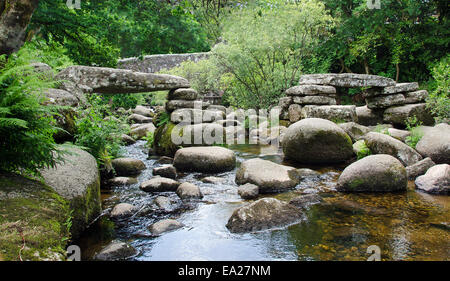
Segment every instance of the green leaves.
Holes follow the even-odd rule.
[[[328,34],[327,27],[333,26],[333,19],[325,11],[325,7],[321,2],[314,0],[303,1],[297,4],[290,4],[285,1],[278,1],[274,0],[269,3],[262,1],[253,4],[249,3],[247,8],[234,8],[231,15],[227,17],[224,23],[222,36],[226,43],[217,44],[212,51],[212,59],[217,68],[228,77],[227,98],[232,105],[247,108],[267,108],[276,103],[286,89],[296,84],[300,75],[305,72],[322,72],[328,69],[328,63],[316,58],[315,49]],[[315,61],[315,64],[308,64],[308,61]]]
[[[209,50],[205,32],[190,12],[189,7],[185,2],[174,4],[156,0],[144,1],[126,1],[122,0],[100,1],[83,0],[80,10],[68,9],[64,1],[56,0],[42,0],[32,19],[30,30],[39,31],[46,41],[57,41],[67,49],[67,53],[75,63],[83,65],[94,65],[115,67],[119,57],[128,57],[139,56],[143,54],[180,53],[204,51]]]
[[[29,64],[32,60],[32,56],[24,49],[13,55],[7,60],[0,58],[6,64],[0,70],[0,170],[15,172],[23,172],[38,175],[41,168],[54,167],[61,158],[63,151],[54,143],[53,135],[57,130],[52,126],[54,113],[51,107],[40,105],[45,98],[42,92],[52,84],[44,79],[46,77],[35,72]]]
[[[75,144],[83,147],[95,157],[99,165],[108,168],[110,160],[119,156],[121,147],[121,141],[120,137],[124,130],[120,122],[112,117],[112,114],[99,95],[92,94],[89,99],[89,107],[79,112],[79,116],[76,120],[77,133],[75,136]]]

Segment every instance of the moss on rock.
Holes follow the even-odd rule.
[[[163,125],[157,128],[154,135],[154,147],[156,154],[164,156],[168,156],[173,157],[178,148],[178,146],[173,143],[171,137],[172,131],[175,127],[176,126],[173,122],[168,122]]]
[[[64,260],[66,243],[70,237],[69,228],[71,217],[70,212],[69,203],[55,192],[51,187],[37,181],[28,179],[18,175],[0,172],[0,259],[7,261],[21,260]]]

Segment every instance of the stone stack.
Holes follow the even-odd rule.
[[[302,108],[309,105],[317,106],[336,105],[336,88],[332,86],[328,86],[309,84],[302,85],[296,86],[290,88],[285,92],[287,96],[280,101],[280,106],[282,110],[282,117],[283,117],[291,122],[296,122],[300,120],[302,115]]]
[[[426,108],[425,100],[428,95],[427,91],[419,89],[418,83],[400,83],[396,84],[394,80],[384,77],[372,75],[344,73],[342,74],[318,74],[304,75],[300,77],[299,85],[286,90],[286,97],[280,98],[279,105],[282,109],[280,119],[296,122],[304,118],[322,118],[337,122],[358,122],[364,125],[376,125],[383,122],[401,126],[405,126],[405,120],[409,117],[416,116],[424,125],[430,125],[434,123],[434,119]],[[367,106],[361,107],[336,105],[336,87],[351,88],[355,87],[368,88],[364,94]]]
[[[225,135],[225,127],[216,123],[216,121],[225,119],[225,113],[222,108],[211,107],[209,103],[201,100],[196,90],[189,88],[181,88],[171,90],[168,95],[168,100],[165,107],[170,116],[171,123],[179,125],[183,125],[180,134],[183,136],[191,136],[190,141],[183,141],[182,146],[205,145],[212,145],[213,138],[210,140],[205,139],[205,135],[211,134],[213,137],[221,131],[223,138]]]
[[[180,88],[169,91],[168,100],[166,104],[166,110],[170,115],[171,122],[177,124],[183,122],[187,124],[211,123],[217,120],[224,119],[225,113],[221,109],[210,107],[209,103],[200,100],[197,91],[191,88]]]
[[[381,117],[383,122],[395,125],[404,126],[407,119],[414,116],[425,125],[432,125],[434,121],[433,117],[426,107],[425,99],[429,96],[427,90],[419,90],[419,85],[415,82],[411,83],[400,83],[393,86],[382,88],[371,88],[366,91],[365,96],[368,110],[371,110]]]

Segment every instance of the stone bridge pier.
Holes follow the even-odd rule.
[[[434,118],[426,107],[425,100],[429,93],[425,90],[420,90],[417,82],[407,83],[397,83],[389,78],[373,75],[345,73],[342,74],[313,74],[300,76],[299,85],[286,90],[286,97],[281,98],[279,102],[281,109],[281,119],[296,122],[304,118],[322,118],[337,122],[356,122],[367,126],[387,123],[403,127],[407,119],[414,116],[425,125],[434,125]],[[357,107],[353,105],[337,105],[337,91],[338,87],[347,88],[365,88],[363,95],[366,102],[365,106]]]

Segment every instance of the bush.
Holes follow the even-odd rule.
[[[153,147],[154,141],[154,132],[148,132],[146,136],[143,138],[146,142],[147,140],[146,146],[150,149],[154,148]]]
[[[105,95],[106,99],[111,99],[112,103],[111,105],[113,109],[117,109],[117,108],[121,107],[125,109],[134,109],[137,105],[141,103],[142,99],[142,95],[140,94],[115,94],[117,95],[110,96],[106,96]]]
[[[58,43],[54,41],[50,41],[47,43],[42,40],[35,40],[26,43],[21,49],[21,52],[24,52],[34,57],[37,61],[48,64],[55,71],[59,71],[72,65],[74,65],[73,61],[66,55],[67,51],[65,48]]]
[[[283,0],[274,0],[269,3],[263,2],[248,3],[246,8],[234,8],[230,16],[226,18],[222,36],[225,42],[216,45],[213,49],[211,59],[218,70],[213,70],[222,73],[220,81],[227,93],[228,101],[232,106],[238,106],[242,108],[268,108],[272,105],[276,104],[287,88],[297,84],[299,76],[304,73],[314,73],[327,72],[330,62],[321,58],[316,55],[316,50],[319,44],[327,38],[329,34],[328,30],[333,26],[332,18],[326,13],[324,5],[320,2],[315,0],[302,1],[297,3],[287,3]]]
[[[417,144],[423,136],[424,134],[420,127],[423,123],[417,119],[415,115],[414,117],[410,117],[405,121],[407,129],[410,133],[410,135],[406,137],[405,142],[411,147],[415,149],[415,148]]]
[[[429,96],[427,100],[427,106],[436,117],[437,123],[444,121],[448,122],[450,119],[450,99],[449,95],[450,87],[450,55],[443,58],[432,69],[432,74],[435,81]]]
[[[28,64],[36,59],[25,51],[19,51],[7,60],[5,56],[0,56],[0,171],[23,172],[39,175],[39,169],[53,167],[61,160],[63,152],[54,142],[53,135],[57,130],[53,125],[54,108],[41,105],[46,100],[43,90],[52,86],[50,82],[45,80],[45,76],[37,74]]]
[[[99,165],[109,170],[111,159],[119,157],[122,143],[120,136],[125,131],[118,119],[114,118],[106,105],[103,104],[100,96],[93,94],[88,99],[90,106],[79,113],[79,117],[76,120],[77,133],[75,136],[75,144],[83,147],[95,157]]]
[[[180,64],[181,65],[170,70],[161,70],[160,73],[166,73],[179,76],[187,79],[190,83],[192,88],[202,94],[206,93],[210,91],[215,91],[223,88],[224,86],[221,82],[222,77],[224,74],[214,63],[212,59],[204,59],[197,62],[190,61],[186,61]]]

